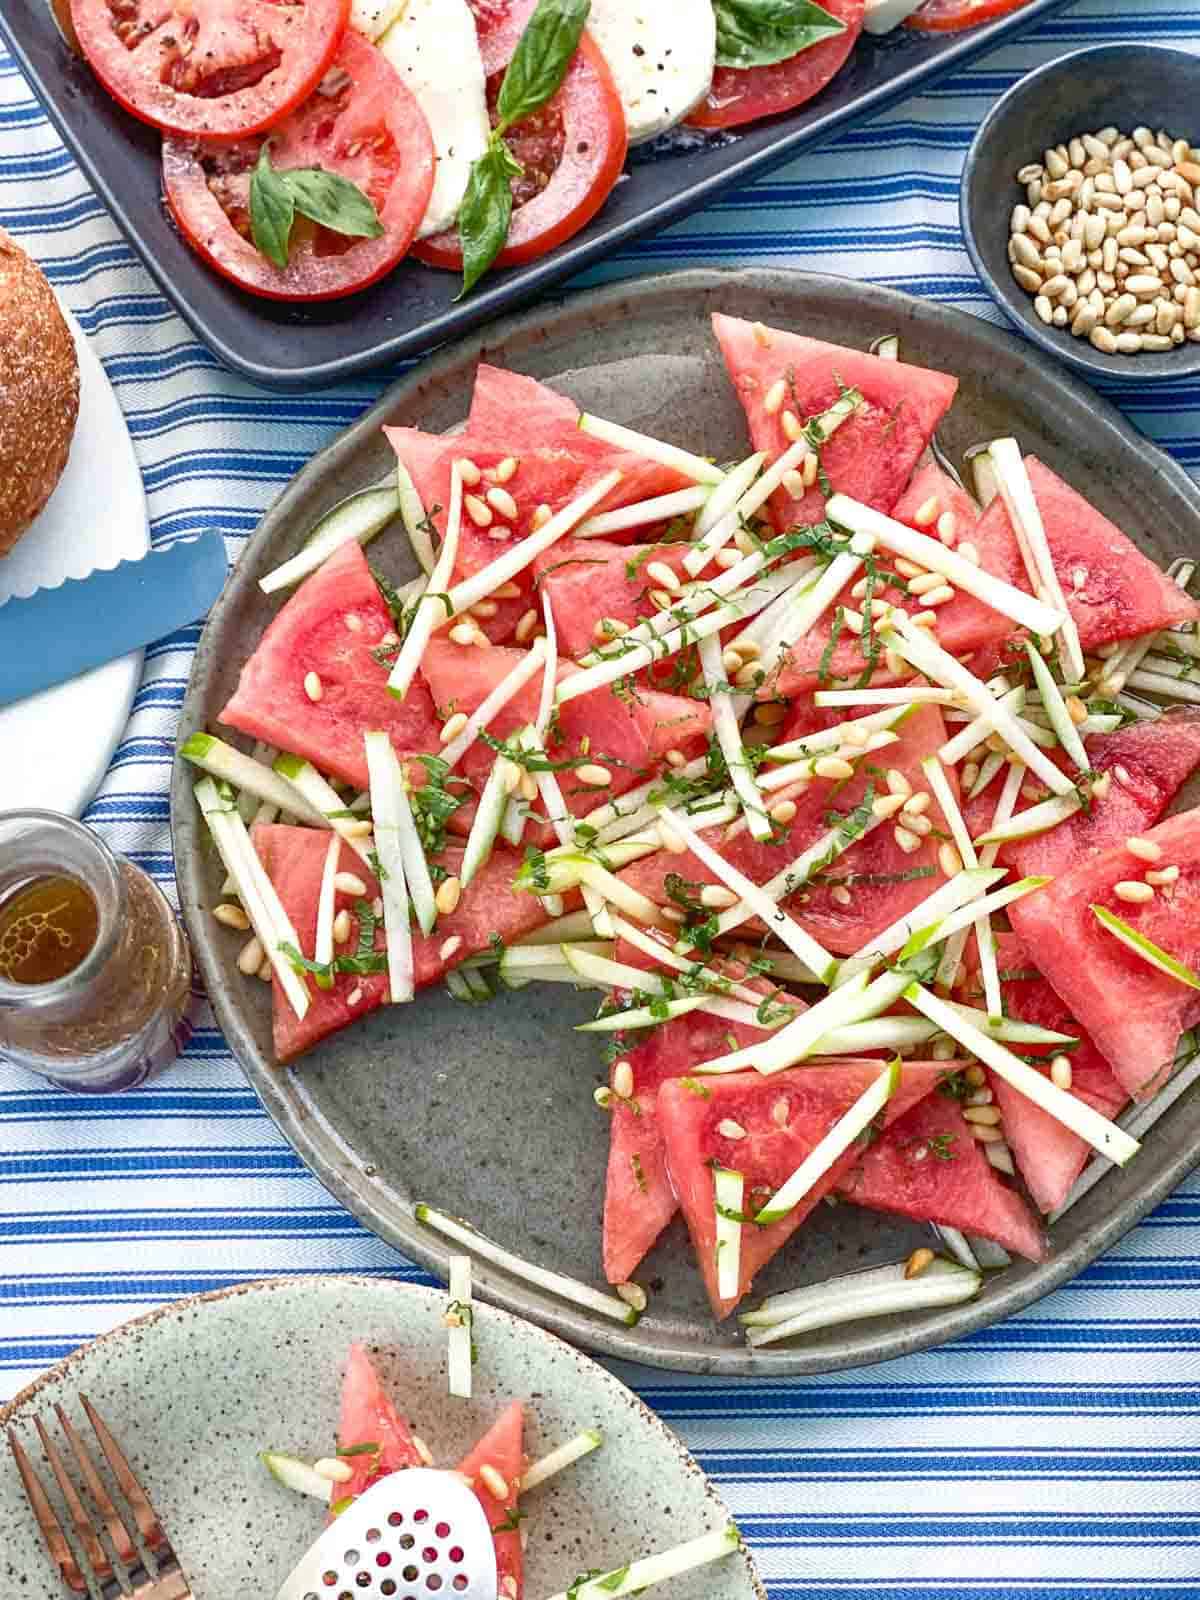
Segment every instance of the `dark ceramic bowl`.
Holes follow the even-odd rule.
[[[1066,330],[1045,325],[1036,314],[1033,299],[1013,278],[1007,254],[1012,208],[1024,198],[1014,174],[1024,165],[1041,160],[1044,149],[1111,124],[1127,133],[1140,124],[1200,143],[1200,56],[1165,47],[1122,44],[1081,50],[1051,62],[1022,78],[998,101],[980,127],[967,154],[961,183],[960,214],[965,243],[974,267],[996,302],[1022,333],[1047,352],[1089,377],[1150,379],[1187,378],[1200,374],[1200,343],[1187,342],[1168,352],[1108,355]]]

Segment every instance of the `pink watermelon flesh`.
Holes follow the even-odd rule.
[[[414,930],[413,949],[416,986],[428,986],[471,955],[489,948],[494,936],[510,943],[544,923],[546,914],[536,896],[513,892],[512,882],[521,864],[516,852],[499,847],[466,888],[455,911],[440,916],[431,936]],[[298,934],[302,952],[310,958],[315,947],[318,902],[328,836],[320,830],[273,824],[253,828],[255,848]],[[273,990],[274,1047],[279,1061],[287,1061],[384,1003],[388,988],[387,974],[336,974],[332,989],[322,990],[310,983],[310,1006],[303,1020],[297,1017],[276,978]],[[348,846],[343,844],[338,866],[366,883],[368,901],[380,894],[378,883]],[[349,913],[351,930],[345,953],[356,950],[360,923],[354,909],[357,897],[337,892],[336,907]],[[462,859],[461,849],[450,848],[436,859],[453,875]],[[445,942],[456,935],[463,941],[448,961],[440,953]],[[383,925],[376,927],[375,949],[385,948]]]
[[[781,419],[789,410],[802,422],[825,411],[840,397],[843,386],[858,389],[866,402],[821,448],[821,464],[832,488],[884,512],[891,512],[957,390],[956,378],[904,363],[893,362],[782,330],[761,328],[739,319],[715,313],[713,327],[731,379],[747,415],[753,446],[775,460],[790,444]],[[797,502],[780,489],[769,503],[777,528],[819,522],[824,516],[824,495],[818,483]],[[764,404],[768,392],[782,379],[788,388],[782,408],[771,414]]]
[[[664,563],[684,581],[691,581],[682,564],[690,547],[687,542],[630,546],[604,540],[565,538],[535,561],[535,570],[552,607],[561,653],[578,659],[598,646],[594,631],[598,619],[616,619],[628,627],[658,612],[649,594],[658,586],[645,575],[649,563]]]
[[[352,541],[340,548],[296,590],[273,620],[243,668],[236,691],[220,715],[220,721],[273,746],[304,757],[326,773],[365,789],[369,783],[362,738],[363,729],[386,730],[400,755],[436,749],[438,729],[431,698],[425,684],[416,680],[403,702],[386,691],[387,669],[371,653],[394,628],[360,546]],[[321,699],[314,703],[303,688],[308,672],[315,672],[321,683]],[[347,624],[356,617],[357,629]]]
[[[1080,1043],[1067,1054],[1072,1070],[1071,1093],[1110,1119],[1114,1117],[1128,1101],[1128,1094],[1100,1052],[1050,985],[1042,977],[1032,956],[1014,933],[997,933],[996,948],[1006,1015],[1078,1037]],[[1060,1206],[1092,1153],[1092,1147],[994,1073],[988,1079],[1003,1117],[1004,1132],[1029,1191],[1041,1211],[1048,1213]],[[1022,1052],[1050,1059],[1057,1048],[1025,1045]],[[970,1003],[979,1004],[977,995],[969,994]]]
[[[611,1116],[603,1231],[603,1257],[606,1276],[611,1283],[627,1282],[679,1207],[667,1171],[657,1108],[658,1090],[666,1079],[685,1076],[696,1063],[733,1049],[763,1037],[765,1030],[698,1012],[672,1019],[634,1037],[637,1042],[622,1057],[633,1069],[635,1107],[614,1100]],[[654,964],[641,950],[619,939],[614,953],[617,962],[648,969]],[[721,967],[731,976],[743,976],[737,963]],[[750,980],[765,995],[775,991],[760,980]],[[802,1011],[805,1003],[790,995],[787,1002]]]
[[[691,480],[674,469],[579,431],[579,410],[572,401],[530,377],[481,363],[477,369],[468,429],[469,435],[508,445],[509,453],[519,458],[529,448],[547,446],[567,449],[589,469],[589,480],[614,469],[622,473],[621,481],[603,503],[603,510],[623,506],[691,486]]]
[[[523,1592],[523,1552],[519,1529],[509,1527],[506,1532],[496,1530],[515,1521],[520,1483],[526,1466],[523,1444],[524,1413],[522,1403],[513,1401],[456,1469],[472,1480],[475,1493],[481,1504],[493,1533],[500,1595],[519,1600]],[[504,1481],[508,1493],[502,1500],[488,1490],[480,1471],[485,1465],[492,1466]]]
[[[548,742],[548,754],[555,762],[578,758],[607,767],[612,778],[602,791],[581,782],[572,769],[560,771],[557,777],[572,813],[582,815],[651,777],[664,750],[706,735],[712,721],[708,705],[680,696],[644,689],[624,700],[604,687],[569,701],[560,708],[555,737]],[[422,658],[421,671],[440,713],[448,716],[454,711],[472,712],[521,659],[524,652],[504,647],[483,649],[434,638]],[[535,718],[542,688],[537,673],[491,722],[488,732],[494,739],[505,740]],[[495,751],[480,739],[464,756],[457,770],[481,787],[495,760]],[[468,828],[474,804],[461,806],[450,820],[455,832]],[[560,679],[578,670],[571,663],[559,662]]]
[[[864,600],[851,594],[862,573],[845,588],[823,620],[793,647],[781,671],[764,686],[763,696],[774,693],[796,695],[817,686],[819,670],[823,663],[828,680],[857,682],[869,663],[857,633],[843,630],[831,656],[824,661],[838,605],[861,611]],[[959,658],[981,649],[998,647],[1014,633],[1012,621],[961,590],[951,602],[938,608],[938,641]],[[979,513],[973,501],[933,462],[919,469],[892,512],[893,517],[928,536],[937,537],[934,527],[916,525],[915,514],[931,499],[955,516],[959,537],[965,541],[972,537]],[[882,577],[873,597],[897,605],[912,615],[924,608],[920,596],[908,596],[895,587],[885,587]],[[877,686],[894,681],[880,651],[872,667],[870,682]],[[884,551],[878,564],[889,571],[894,564]]]
[[[658,1112],[669,1173],[688,1227],[716,1318],[726,1318],[749,1289],[755,1276],[776,1254],[858,1157],[853,1147],[842,1156],[787,1217],[766,1227],[743,1225],[739,1292],[734,1298],[721,1298],[717,1288],[712,1162],[742,1173],[746,1183],[745,1209],[759,1210],[886,1067],[879,1060],[845,1059],[831,1065],[807,1065],[765,1077],[754,1071],[712,1078],[671,1078],[658,1089]],[[944,1063],[907,1062],[886,1111],[886,1122],[894,1121],[931,1090],[944,1073]],[[730,1139],[718,1129],[728,1118],[747,1131],[744,1138]]]
[[[1060,876],[1098,851],[1119,843],[1158,822],[1177,791],[1200,762],[1200,711],[1181,708],[1170,711],[1157,721],[1131,724],[1110,734],[1092,736],[1085,745],[1093,771],[1112,773],[1107,795],[1093,800],[1090,812],[1082,811],[1047,832],[1002,847],[999,862],[1012,867],[1016,876],[1039,875]],[[991,823],[1004,780],[1003,772],[964,808],[968,829],[975,836],[985,832]],[[1065,757],[1059,760],[1065,770],[1070,770]]]
[[[793,918],[833,953],[849,954],[926,898],[945,880],[938,863],[939,840],[931,833],[914,853],[907,856],[895,841],[895,824],[886,822],[865,835],[828,868],[822,884],[806,887],[783,902]],[[730,862],[757,883],[766,882],[830,829],[825,817],[832,807],[845,816],[863,799],[869,782],[880,792],[881,780],[860,769],[858,776],[842,785],[818,778],[796,796],[797,814],[777,841],[758,842],[746,830],[727,841],[721,828],[704,829],[703,837]],[[919,762],[946,741],[945,727],[939,707],[919,706],[896,730],[900,740],[877,754],[878,765],[904,773],[914,790],[926,788]],[[669,903],[666,881],[670,874],[702,886],[718,880],[691,852],[678,855],[663,851],[631,864],[619,875],[660,904]],[[947,831],[936,800],[927,813],[937,830]],[[851,904],[840,905],[831,892],[838,886],[850,888]]]
[[[1020,1196],[992,1168],[955,1101],[933,1092],[892,1124],[845,1171],[838,1182],[838,1195],[856,1205],[936,1223],[991,1239],[1005,1248],[1036,1262],[1045,1258],[1048,1247],[1038,1223]]]
[[[1190,810],[1167,819],[1141,835],[1162,847],[1161,866],[1179,865],[1181,876],[1147,903],[1129,903],[1112,892],[1116,882],[1141,878],[1146,866],[1120,845],[1085,857],[1051,884],[1009,907],[1010,920],[1027,949],[1035,951],[1040,969],[1106,1059],[1130,1096],[1147,1099],[1169,1074],[1179,1035],[1200,1020],[1200,992],[1154,969],[1100,926],[1089,907],[1102,905],[1168,953],[1194,970],[1200,962],[1200,810]]]
[[[1059,580],[1084,650],[1092,650],[1107,642],[1132,637],[1200,618],[1200,608],[1152,561],[1141,553],[1124,533],[1032,455],[1025,460]],[[985,567],[1028,591],[1030,585],[1003,500],[997,496],[985,511],[973,536]]]
[[[339,1453],[369,1445],[379,1448],[344,1457],[354,1476],[345,1483],[334,1486],[331,1498],[336,1501],[355,1498],[381,1478],[395,1471],[424,1465],[408,1425],[398,1413],[384,1390],[365,1348],[361,1343],[353,1343],[349,1350],[341,1400],[341,1410],[337,1438]]]

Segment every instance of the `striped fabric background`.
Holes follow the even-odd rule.
[[[935,1353],[828,1380],[732,1384],[623,1368],[622,1375],[676,1427],[719,1481],[759,1557],[774,1600],[811,1595],[856,1600],[1200,1599],[1200,1183],[1193,1181],[1076,1283],[1006,1325]],[[246,1086],[205,1009],[186,1059],[146,1091],[108,1101],[70,1098],[0,1065],[0,1399],[88,1337],[161,1302],[194,1291],[271,1275],[344,1270],[410,1278],[415,1272],[335,1205],[292,1156]],[[144,472],[156,544],[213,525],[230,534],[231,556],[285,481],[379,392],[387,373],[316,395],[269,396],[220,371],[163,302],[60,145],[10,61],[0,54],[0,219],[40,261],[91,337],[122,402]],[[995,317],[958,242],[956,178],[970,134],[991,102],[1022,72],[1068,49],[1097,41],[1154,39],[1200,50],[1200,0],[1084,0],[929,92],[606,264],[596,279],[684,264],[785,263],[860,275]],[[197,630],[187,629],[152,647],[128,731],[88,820],[173,892],[166,795],[172,739]],[[1200,383],[1140,396],[1129,381],[1113,397],[1186,465],[1200,469]]]

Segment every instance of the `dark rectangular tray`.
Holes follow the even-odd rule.
[[[457,278],[408,261],[374,287],[345,299],[300,307],[244,294],[208,268],[180,238],[161,201],[157,132],[122,112],[58,32],[47,0],[2,0],[0,31],[60,134],[167,298],[222,362],[259,384],[280,389],[327,384],[380,363],[417,354],[527,301],[643,233],[661,228],[706,203],[723,188],[752,178],[857,120],[872,116],[1039,18],[1063,7],[1069,0],[1034,0],[1010,16],[959,34],[921,34],[903,27],[880,40],[861,38],[845,68],[812,104],[732,136],[702,137],[662,154],[633,151],[629,171],[595,220],[569,243],[537,262],[495,273],[464,303],[455,303]]]

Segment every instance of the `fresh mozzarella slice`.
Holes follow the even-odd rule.
[[[625,112],[630,145],[649,140],[678,123],[707,96],[714,72],[716,40],[715,12],[711,0],[673,0],[669,6],[658,0],[592,0],[587,27],[610,67]]]
[[[921,4],[923,0],[867,0],[863,23],[864,30],[873,35],[881,35],[891,31],[905,21]]]
[[[352,0],[349,27],[373,42],[389,29],[405,8],[405,0]]]
[[[430,201],[417,236],[423,238],[442,232],[455,222],[474,162],[484,153],[490,136],[484,73],[474,18],[466,0],[408,0],[402,13],[379,41],[379,48],[416,98],[429,124],[436,155],[435,179]]]

